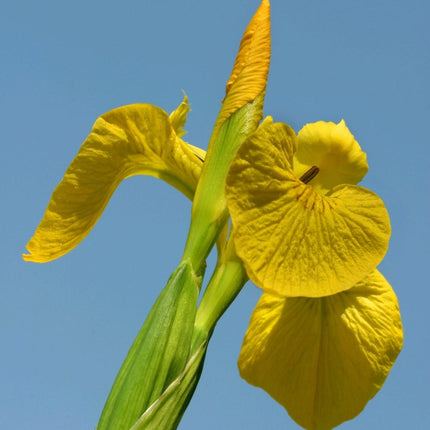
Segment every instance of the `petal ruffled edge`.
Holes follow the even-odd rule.
[[[183,128],[185,124],[187,119],[187,115],[190,111],[190,105],[188,102],[188,97],[184,91],[184,96],[183,100],[180,104],[169,116],[170,122],[177,136],[181,137],[187,133]]]

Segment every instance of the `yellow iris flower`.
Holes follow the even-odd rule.
[[[235,242],[238,255],[243,261],[250,279],[265,291],[288,297],[296,296],[315,297],[325,296],[349,289],[379,264],[387,250],[390,234],[390,226],[388,214],[381,199],[370,191],[354,184],[363,177],[367,170],[366,157],[344,124],[322,123],[309,124],[298,135],[286,124],[274,123],[269,116],[261,125],[256,133],[243,144],[231,166],[227,180],[226,194],[235,234]]]
[[[374,193],[356,185],[368,171],[366,157],[343,121],[338,124],[321,122],[306,125],[297,135],[287,124],[275,123],[268,117],[238,151],[227,177],[226,196],[232,220],[236,250],[244,264],[248,275],[264,292],[253,313],[242,347],[238,363],[241,376],[250,383],[264,389],[285,408],[296,422],[308,430],[326,430],[356,416],[381,387],[402,346],[403,333],[397,299],[389,284],[375,268],[386,252],[390,235],[390,223],[384,204]]]
[[[309,430],[329,429],[357,415],[381,387],[402,346],[402,328],[396,296],[387,281],[376,269],[386,252],[390,236],[389,216],[381,199],[369,190],[356,185],[368,171],[366,156],[342,120],[339,124],[320,122],[306,125],[297,135],[287,124],[276,123],[268,116],[254,132],[260,120],[270,60],[270,4],[264,0],[245,32],[227,88],[226,95],[209,144],[208,154],[181,140],[189,105],[186,97],[177,109],[169,115],[157,106],[138,104],[118,108],[100,116],[53,194],[41,222],[27,246],[29,253],[23,256],[26,261],[46,262],[64,255],[81,242],[96,223],[116,188],[123,179],[136,174],[152,175],[168,182],[193,201],[192,221],[184,256],[197,271],[217,236],[220,250],[224,249],[227,218],[232,217],[232,231],[211,289],[211,282],[198,310],[195,327],[209,319],[215,323],[242,286],[247,276],[264,291],[252,315],[239,358],[240,373],[248,382],[264,389],[283,406],[297,423]],[[236,276],[230,277],[230,263]]]

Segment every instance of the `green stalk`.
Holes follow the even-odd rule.
[[[246,104],[232,114],[221,126],[211,138],[208,151],[193,201],[191,223],[182,261],[190,260],[198,275],[203,268],[205,261],[219,234],[229,217],[224,192],[226,177],[232,161],[238,149],[245,139],[255,131],[262,116],[262,108],[264,97],[264,92],[253,101]]]
[[[152,308],[143,326],[137,336],[121,368],[110,392],[96,430],[129,430],[149,407],[158,400],[169,385],[174,382],[186,367],[191,355],[191,345],[199,288],[194,274],[189,263],[183,262],[174,272]]]
[[[196,350],[204,339],[208,339],[214,329],[217,322],[236,297],[248,279],[245,269],[242,262],[237,256],[234,247],[233,238],[231,234],[225,251],[222,255],[222,259],[218,263],[205,291],[197,311],[194,327],[194,331],[192,343],[192,351]]]

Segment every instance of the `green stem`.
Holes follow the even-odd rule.
[[[228,213],[226,209],[223,216],[215,222],[207,224],[204,216],[196,217],[191,226],[189,234],[182,259],[182,262],[189,261],[194,269],[197,276],[202,276],[203,273],[206,266],[206,260],[216,241],[223,227],[226,223],[228,218]]]
[[[209,282],[197,311],[194,327],[193,339],[191,349],[193,351],[198,348],[202,341],[209,338],[217,322],[236,297],[248,279],[245,269],[243,264],[237,256],[234,249],[233,238],[230,237],[223,260],[219,262]]]
[[[214,129],[194,197],[193,202],[191,223],[182,261],[190,261],[198,276],[203,269],[205,261],[219,234],[229,217],[224,191],[226,178],[232,161],[238,149],[247,137],[255,131],[262,116],[262,108],[264,97],[263,92],[251,102],[247,103],[228,117],[219,128]]]

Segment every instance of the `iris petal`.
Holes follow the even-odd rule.
[[[298,178],[314,165],[318,166],[319,172],[315,179],[311,183],[314,188],[320,192],[327,193],[330,189],[339,184],[356,184],[362,180],[368,170],[368,166],[365,153],[361,150],[360,146],[345,124],[343,120],[338,124],[327,122],[319,121],[315,123],[311,123],[304,126],[297,135],[297,151],[294,156],[294,172]]]
[[[68,252],[83,240],[97,221],[116,188],[123,179],[138,174],[145,174],[154,176],[164,180],[177,188],[187,196],[192,199],[201,170],[202,162],[186,144],[177,137],[166,112],[159,108],[148,104],[134,104],[112,110],[98,118],[92,130],[67,170],[63,179],[55,189],[45,213],[34,235],[26,246],[30,254],[22,256],[26,261],[45,262],[58,258]],[[183,121],[178,121],[178,129],[182,129]]]
[[[356,416],[381,387],[401,349],[403,337],[401,322],[397,299],[391,287],[382,275],[376,270],[348,291],[324,298],[284,298],[264,293],[252,315],[239,358],[240,375],[251,384],[262,388],[284,407],[295,421],[307,430],[328,430]]]
[[[266,292],[287,296],[320,297],[337,293],[351,287],[379,264],[387,250],[391,230],[388,214],[381,199],[369,190],[353,185],[339,185],[325,195],[318,194],[311,185],[304,184],[294,175],[292,158],[296,148],[295,132],[289,127],[280,123],[274,124],[269,117],[260,127],[240,148],[231,166],[227,180],[226,196],[235,232],[235,242],[238,255],[243,261],[250,279]]]

